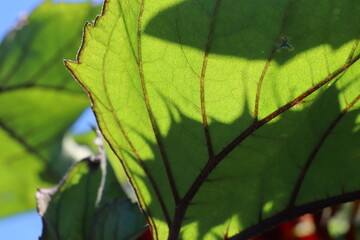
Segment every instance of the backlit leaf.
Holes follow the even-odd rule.
[[[124,166],[150,223],[154,239],[246,239],[278,223],[326,206],[359,198],[360,115],[359,103],[360,95],[360,17],[360,2],[355,0],[342,1],[272,0],[245,1],[241,0],[186,0],[147,1],[107,0],[102,15],[93,26],[89,24],[85,28],[83,45],[76,62],[65,63],[90,95],[98,122],[103,134]]]

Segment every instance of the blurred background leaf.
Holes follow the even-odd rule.
[[[103,141],[104,147],[106,151],[107,158],[112,167],[112,171],[113,171],[115,175],[117,180],[120,184],[123,190],[126,194],[129,199],[133,202],[137,202],[136,196],[133,189],[128,180],[125,172],[118,159],[111,149],[109,145],[106,141]],[[90,147],[93,153],[97,153],[97,147],[94,142],[94,140],[96,136],[96,132],[95,131],[91,131],[86,133],[75,135],[72,136],[74,141],[80,145],[81,146],[86,147]]]
[[[37,187],[53,185],[60,177],[72,162],[59,161],[55,156],[60,156],[63,135],[80,114],[88,105],[88,99],[86,94],[65,69],[63,65],[63,58],[73,58],[81,41],[82,28],[85,21],[94,19],[100,8],[95,6],[91,3],[54,3],[50,1],[44,1],[28,18],[24,18],[17,24],[16,28],[7,35],[0,46],[0,119],[0,170],[0,217],[34,208],[35,204],[34,194]]]

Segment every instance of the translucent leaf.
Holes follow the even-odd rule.
[[[137,1],[107,0],[102,15],[96,21],[95,26],[88,24],[85,28],[83,44],[76,62],[65,62],[69,69],[90,95],[94,111],[103,134],[122,163],[150,223],[154,239],[246,239],[281,222],[326,206],[359,198],[360,117],[359,113],[360,85],[360,20],[357,16],[360,11],[360,1],[348,1],[262,0],[253,1],[237,0]]]

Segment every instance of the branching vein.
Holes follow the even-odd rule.
[[[175,240],[177,237],[176,232],[179,232],[183,220],[187,209],[191,201],[211,173],[221,161],[225,159],[227,155],[237,147],[240,143],[244,141],[247,137],[270,121],[277,117],[297,104],[323,86],[328,83],[334,80],[351,66],[355,63],[360,59],[360,54],[351,61],[342,66],[342,67],[324,79],[319,83],[309,89],[299,96],[267,116],[261,120],[254,122],[229,144],[212,159],[208,161],[208,162],[200,173],[187,192],[177,208],[177,209],[173,223],[173,227],[170,232],[168,240]]]
[[[301,187],[307,173],[315,158],[322,146],[333,130],[345,115],[355,104],[360,98],[360,93],[351,103],[347,105],[344,109],[334,120],[329,126],[321,137],[308,158],[303,167],[301,172],[298,177],[295,183],[295,185],[292,192],[290,196],[290,199],[287,208],[289,211],[294,207]]]
[[[277,39],[276,40],[272,50],[268,59],[266,62],[258,82],[257,87],[255,102],[254,115],[254,122],[258,121],[259,108],[259,104],[261,91],[262,84],[268,69],[273,58],[279,46],[279,43],[283,34],[284,34],[289,13],[289,12],[294,1],[295,0],[290,0],[286,10],[282,21],[282,25]]]

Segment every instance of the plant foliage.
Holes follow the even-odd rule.
[[[59,159],[62,136],[88,104],[87,97],[78,85],[71,79],[71,75],[64,69],[63,58],[73,56],[81,39],[81,31],[84,21],[94,18],[99,9],[88,3],[76,4],[54,3],[46,1],[27,18],[22,20],[14,30],[7,35],[0,46],[0,149],[1,153],[0,164],[0,217],[26,210],[33,209],[35,205],[34,192],[37,187],[46,186],[57,181],[69,165],[55,160]]]
[[[145,226],[145,221],[136,204],[127,199],[119,184],[111,167],[107,163],[103,149],[99,147],[99,155],[96,157],[90,157],[76,163],[69,171],[59,184],[54,187],[46,189],[39,189],[36,194],[38,206],[38,212],[43,218],[43,231],[40,240],[75,239],[104,240],[125,240],[136,239],[137,235],[143,231]]]
[[[360,46],[360,19],[356,16],[360,9],[360,1],[259,0],[255,1],[223,0],[137,1],[107,0],[103,9],[103,15],[96,20],[95,26],[88,24],[85,28],[83,44],[76,62],[67,61],[66,65],[90,95],[96,116],[103,134],[122,163],[131,181],[152,230],[154,239],[246,239],[278,223],[332,204],[360,198],[359,152]]]

